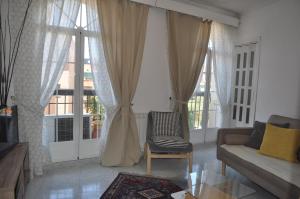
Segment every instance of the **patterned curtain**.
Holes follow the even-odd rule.
[[[71,40],[71,36],[69,32],[57,27],[63,27],[67,28],[74,27],[81,0],[67,0],[63,1],[57,0],[34,0],[31,8],[29,12],[29,16],[25,26],[21,43],[19,55],[17,59],[14,81],[15,92],[19,113],[19,137],[21,142],[29,142],[29,151],[31,174],[32,178],[34,174],[41,175],[42,173],[43,164],[47,159],[47,148],[42,146],[43,111],[50,99],[55,89],[60,76],[70,44]],[[16,26],[19,22],[19,18],[18,13],[24,8],[23,1],[13,0],[12,5],[12,11]]]

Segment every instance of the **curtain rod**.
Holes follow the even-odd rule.
[[[182,2],[171,0],[131,0],[131,1],[148,5],[155,7],[178,12],[191,15],[194,16],[219,22],[220,23],[226,24],[231,26],[238,27],[240,22],[239,18],[213,11],[199,7],[187,4]]]

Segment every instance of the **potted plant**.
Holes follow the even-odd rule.
[[[101,128],[101,120],[103,116],[102,114],[104,113],[104,109],[99,102],[98,98],[94,96],[87,96],[87,104],[88,104],[87,108],[87,112],[91,114],[92,114],[92,121],[91,125],[92,129],[92,138],[97,138],[98,134],[98,132]]]

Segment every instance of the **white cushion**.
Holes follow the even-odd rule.
[[[280,178],[298,187],[300,187],[300,164],[296,163],[292,163],[287,161],[278,159],[263,155],[258,153],[258,151],[252,148],[244,146],[245,145],[222,145],[221,147],[227,151],[233,154],[246,161],[254,164],[259,167]]]

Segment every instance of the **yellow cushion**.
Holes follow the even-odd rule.
[[[297,150],[299,149],[300,145],[300,130],[298,129],[290,129],[282,128],[268,124],[267,124],[265,132],[261,146],[259,152],[262,154],[286,160],[292,162],[297,162]]]

